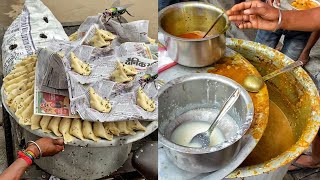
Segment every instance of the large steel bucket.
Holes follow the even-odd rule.
[[[268,81],[268,90],[275,89],[288,103],[287,105],[295,109],[288,114],[284,111],[286,115],[290,116],[294,115],[296,120],[290,123],[294,134],[295,142],[290,148],[275,157],[260,163],[248,166],[244,166],[237,169],[226,178],[245,179],[282,180],[286,173],[291,162],[301,154],[309,147],[317,133],[320,123],[320,114],[319,93],[314,83],[307,73],[303,68],[299,67],[290,72],[278,76]],[[264,45],[248,41],[236,39],[227,39],[227,46],[241,54],[250,61],[262,75],[264,75],[293,62],[292,60],[281,53]],[[263,137],[251,154],[258,154],[263,152],[258,150],[259,144],[267,137]],[[269,93],[270,98],[272,101],[272,93]],[[265,134],[268,130],[268,126],[265,132]],[[271,120],[270,118],[268,124]]]

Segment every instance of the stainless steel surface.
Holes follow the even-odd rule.
[[[253,117],[253,105],[249,94],[237,83],[232,80],[222,76],[204,73],[198,73],[177,78],[164,85],[159,91],[159,136],[159,141],[164,145],[164,149],[169,159],[177,166],[182,169],[187,171],[201,173],[214,171],[222,167],[231,162],[235,155],[239,152],[241,144],[239,140],[249,128]],[[221,104],[222,100],[227,98],[236,88],[240,88],[240,97],[228,114],[235,120],[240,129],[232,136],[222,143],[214,147],[202,148],[192,148],[178,145],[169,140],[174,129],[183,122],[190,120],[199,120],[213,122],[210,113],[212,106],[215,108],[221,108]],[[228,126],[223,126],[224,122],[217,125],[222,132],[229,132]]]
[[[159,31],[164,34],[166,47],[169,55],[173,60],[182,65],[190,67],[202,67],[207,66],[216,62],[225,54],[225,43],[226,39],[225,34],[230,25],[228,18],[225,13],[206,38],[196,39],[189,39],[177,37],[179,35],[196,31],[206,32],[213,22],[224,11],[214,6],[209,4],[198,2],[187,2],[183,3],[174,4],[165,8],[159,12]]]
[[[224,14],[225,13],[221,13],[216,19],[213,23],[212,25],[203,37],[204,38],[208,35],[213,28]]]
[[[240,95],[240,90],[238,89],[236,89],[230,96],[226,101],[219,112],[215,119],[213,120],[211,125],[207,131],[203,132],[198,134],[193,137],[190,143],[202,144],[200,145],[203,147],[208,147],[210,143],[210,138],[212,133],[214,129],[218,124],[221,120],[222,118],[234,104]]]
[[[60,178],[67,179],[81,179],[85,180],[98,179],[106,176],[110,174],[115,171],[123,165],[127,159],[130,152],[132,144],[127,144],[120,146],[113,146],[100,148],[86,147],[78,147],[70,145],[65,145],[65,150],[51,157],[46,157],[35,160],[35,163],[42,169],[48,173]],[[33,134],[28,131],[24,130],[23,134],[26,140],[27,141],[42,138]]]

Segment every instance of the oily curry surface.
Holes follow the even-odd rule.
[[[259,72],[251,65],[249,61],[248,61],[240,55],[238,54],[232,57],[225,57],[218,61],[218,63],[214,65],[214,67],[209,69],[208,72],[211,73],[222,75],[234,80],[241,85],[244,79],[247,75],[255,75],[260,76]],[[253,102],[254,106],[254,119],[250,128],[249,131],[251,131],[255,139],[259,140],[261,137],[264,131],[268,121],[269,109],[269,98],[267,88],[265,85],[258,93],[249,93]]]
[[[260,140],[256,147],[247,158],[243,163],[242,166],[255,165],[269,160],[276,157],[283,152],[290,148],[291,145],[295,143],[294,138],[290,124],[284,113],[282,111],[275,103],[269,100],[269,96],[266,84],[260,92],[256,93],[249,93],[251,97],[254,104],[255,111],[254,116],[254,120],[249,131],[251,131],[255,139],[260,139]],[[241,84],[247,75],[255,75],[260,76],[259,72],[255,68],[252,64],[240,55],[236,55],[232,57],[226,57],[220,60],[218,64],[215,64],[213,68],[209,69],[208,72],[222,75],[230,78]],[[263,131],[266,126],[265,132]]]

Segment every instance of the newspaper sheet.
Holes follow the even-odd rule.
[[[144,38],[148,35],[140,32],[148,32],[148,21],[138,21],[121,24],[110,19],[110,23],[107,28],[99,16],[91,16],[80,27],[78,31],[78,40],[74,42],[68,42],[53,40],[48,48],[49,50],[39,50],[42,66],[46,66],[37,72],[37,77],[42,77],[41,81],[37,79],[38,87],[46,93],[58,95],[69,96],[70,104],[60,98],[56,98],[60,104],[56,106],[52,102],[53,107],[64,107],[68,105],[68,112],[73,115],[79,115],[83,119],[91,121],[118,121],[139,119],[140,120],[157,120],[158,112],[157,108],[152,112],[148,112],[137,105],[136,100],[138,88],[142,87],[147,96],[155,101],[156,108],[158,104],[157,95],[159,87],[156,79],[151,79],[141,84],[140,78],[145,74],[156,75],[158,66],[157,61],[157,49],[156,45],[147,44]],[[127,83],[118,83],[111,81],[110,77],[112,73],[116,68],[118,62],[134,66],[138,71],[133,80]],[[90,40],[98,29],[105,29],[117,35],[109,47],[97,48],[88,45]],[[89,88],[92,87],[99,96],[110,101],[112,108],[109,113],[102,113],[90,107],[90,101]],[[89,76],[80,75],[71,68],[71,51],[82,61],[90,65],[92,71]],[[49,95],[44,94],[37,96],[40,99],[45,99]],[[60,70],[52,70],[53,67],[60,67]],[[66,113],[67,111],[61,111]]]
[[[36,67],[35,85],[34,104],[34,113],[38,115],[56,116],[63,117],[68,117],[73,118],[80,117],[77,115],[72,115],[70,109],[70,101],[68,95],[68,84],[66,76],[62,63],[61,57],[57,54],[52,51],[45,49],[39,49],[37,55],[38,53],[38,59]]]

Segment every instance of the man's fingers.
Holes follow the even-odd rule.
[[[240,30],[241,29],[244,29],[255,28],[253,27],[251,22],[243,22],[243,23],[239,25]]]
[[[229,10],[232,11],[239,11],[247,9],[251,7],[253,2],[251,1],[247,1],[249,2],[243,2],[235,5]]]
[[[64,141],[63,138],[58,138],[60,139],[53,139],[53,141],[54,145],[58,145],[63,146],[64,145]]]
[[[249,19],[249,15],[232,15],[234,16],[229,16],[229,20],[232,21],[249,21],[250,17]]]
[[[262,8],[257,7],[259,8],[254,7],[254,8],[247,9],[243,11],[243,14],[248,15],[264,15],[265,14],[265,10],[266,9]]]
[[[64,150],[64,146],[58,145],[56,145],[56,148],[58,151],[59,152]]]
[[[252,8],[253,7],[263,7],[267,4],[266,3],[259,1],[246,1],[248,2],[244,2],[239,4],[234,5],[229,11],[233,12],[238,11],[240,11]]]

